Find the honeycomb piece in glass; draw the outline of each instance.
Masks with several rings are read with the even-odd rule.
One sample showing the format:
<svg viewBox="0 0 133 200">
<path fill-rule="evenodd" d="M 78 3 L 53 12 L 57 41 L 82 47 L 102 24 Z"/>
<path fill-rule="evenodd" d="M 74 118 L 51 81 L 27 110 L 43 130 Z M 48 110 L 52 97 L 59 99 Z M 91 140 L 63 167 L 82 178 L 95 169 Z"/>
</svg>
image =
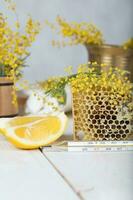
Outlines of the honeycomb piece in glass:
<svg viewBox="0 0 133 200">
<path fill-rule="evenodd" d="M 73 96 L 73 106 L 74 128 L 74 139 L 77 140 L 132 140 L 133 138 L 133 127 L 132 114 L 133 110 L 128 107 L 133 103 L 131 98 L 127 99 L 126 104 L 123 96 L 116 92 L 113 93 L 112 90 L 106 90 L 103 88 L 99 89 L 101 90 L 95 90 L 91 93 L 86 90 L 84 93 L 74 93 Z"/>
</svg>

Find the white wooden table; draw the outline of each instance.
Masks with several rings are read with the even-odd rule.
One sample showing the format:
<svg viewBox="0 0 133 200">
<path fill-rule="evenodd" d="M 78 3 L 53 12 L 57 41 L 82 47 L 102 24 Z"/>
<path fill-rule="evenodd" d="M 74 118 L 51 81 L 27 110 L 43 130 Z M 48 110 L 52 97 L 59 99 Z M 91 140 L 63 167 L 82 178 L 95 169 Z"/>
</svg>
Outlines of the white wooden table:
<svg viewBox="0 0 133 200">
<path fill-rule="evenodd" d="M 115 153 L 103 152 L 96 152 L 98 153 L 90 152 L 86 153 L 68 152 L 42 152 L 39 150 L 29 151 L 19 150 L 15 148 L 11 145 L 0 135 L 0 200 L 133 200 L 133 152 L 127 152 L 123 153 L 119 152 Z M 70 120 L 69 128 L 66 133 L 71 135 L 72 129 L 72 125 Z"/>
</svg>

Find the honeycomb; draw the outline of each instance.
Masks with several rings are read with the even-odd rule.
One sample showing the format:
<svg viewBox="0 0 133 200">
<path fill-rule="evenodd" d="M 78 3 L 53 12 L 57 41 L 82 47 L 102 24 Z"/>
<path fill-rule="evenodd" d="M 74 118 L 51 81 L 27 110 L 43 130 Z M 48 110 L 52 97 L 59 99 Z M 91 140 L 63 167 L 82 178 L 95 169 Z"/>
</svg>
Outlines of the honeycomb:
<svg viewBox="0 0 133 200">
<path fill-rule="evenodd" d="M 77 140 L 99 140 L 132 140 L 133 138 L 132 115 L 132 110 L 129 109 L 129 104 L 132 104 L 132 99 L 128 99 L 126 105 L 125 101 L 123 104 L 123 97 L 118 93 L 114 93 L 110 91 L 103 88 L 96 91 L 95 90 L 90 93 L 90 91 L 82 92 L 75 94 L 73 94 L 73 106 L 74 128 L 74 139 Z"/>
</svg>

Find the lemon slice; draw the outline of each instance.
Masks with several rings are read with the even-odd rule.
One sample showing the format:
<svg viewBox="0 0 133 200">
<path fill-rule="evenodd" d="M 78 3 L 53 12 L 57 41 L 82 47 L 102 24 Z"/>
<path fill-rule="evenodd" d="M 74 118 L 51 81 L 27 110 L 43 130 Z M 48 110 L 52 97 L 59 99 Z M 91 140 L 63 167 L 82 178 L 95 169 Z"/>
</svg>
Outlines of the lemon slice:
<svg viewBox="0 0 133 200">
<path fill-rule="evenodd" d="M 11 143 L 13 143 L 16 147 L 24 149 L 32 149 L 36 148 L 50 144 L 59 138 L 64 133 L 67 122 L 67 118 L 65 114 L 63 113 L 58 113 L 58 114 L 43 116 L 27 116 L 4 119 L 0 119 L 0 129 L 1 133 L 3 133 Z"/>
</svg>

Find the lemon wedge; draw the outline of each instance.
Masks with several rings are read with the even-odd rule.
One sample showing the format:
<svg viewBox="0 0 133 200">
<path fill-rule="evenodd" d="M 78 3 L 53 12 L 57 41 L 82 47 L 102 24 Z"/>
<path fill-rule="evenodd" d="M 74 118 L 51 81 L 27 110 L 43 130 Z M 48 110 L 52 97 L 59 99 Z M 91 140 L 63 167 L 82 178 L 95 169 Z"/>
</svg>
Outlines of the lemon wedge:
<svg viewBox="0 0 133 200">
<path fill-rule="evenodd" d="M 67 122 L 67 118 L 65 114 L 63 113 L 59 113 L 57 114 L 42 116 L 25 116 L 21 117 L 9 118 L 0 119 L 0 132 L 4 134 L 10 142 L 16 146 L 16 147 L 24 149 L 34 149 L 39 147 L 48 145 L 52 143 L 58 139 L 64 133 L 66 126 Z"/>
</svg>

